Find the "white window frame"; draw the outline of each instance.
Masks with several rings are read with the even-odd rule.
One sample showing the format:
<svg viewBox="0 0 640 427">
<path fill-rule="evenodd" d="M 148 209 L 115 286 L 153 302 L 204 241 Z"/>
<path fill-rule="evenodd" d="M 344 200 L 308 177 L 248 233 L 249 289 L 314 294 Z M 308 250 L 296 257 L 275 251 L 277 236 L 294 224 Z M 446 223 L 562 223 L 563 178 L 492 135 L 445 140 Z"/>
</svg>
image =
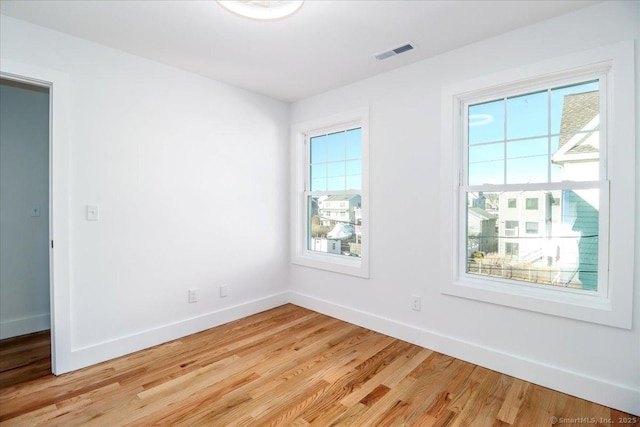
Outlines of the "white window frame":
<svg viewBox="0 0 640 427">
<path fill-rule="evenodd" d="M 451 192 L 444 192 L 442 212 L 443 265 L 452 266 L 442 274 L 441 293 L 589 322 L 630 329 L 632 318 L 634 243 L 628 236 L 634 235 L 635 217 L 635 127 L 634 46 L 632 40 L 547 60 L 542 62 L 454 84 L 442 89 L 442 112 L 441 178 L 444 188 L 451 188 Z M 598 292 L 569 291 L 565 288 L 524 284 L 526 283 L 467 274 L 465 270 L 465 251 L 462 247 L 466 234 L 463 228 L 466 199 L 460 190 L 464 177 L 464 132 L 465 102 L 483 97 L 490 99 L 500 98 L 501 94 L 528 93 L 531 88 L 552 86 L 564 79 L 575 80 L 585 75 L 585 80 L 597 73 L 605 73 L 604 79 L 606 98 L 601 103 L 607 125 L 603 138 L 606 142 L 606 154 L 600 156 L 601 167 L 600 188 L 601 202 L 609 202 L 607 209 L 601 204 L 600 222 L 609 226 L 601 227 L 604 252 L 600 252 Z M 536 185 L 524 184 L 521 189 L 536 190 Z M 575 183 L 576 188 L 593 183 Z"/>
<path fill-rule="evenodd" d="M 367 107 L 319 119 L 296 124 L 292 128 L 292 227 L 291 260 L 293 264 L 361 277 L 365 279 L 369 277 L 369 169 L 369 112 Z M 361 190 L 357 193 L 361 195 L 362 234 L 361 253 L 360 257 L 352 257 L 309 250 L 307 245 L 308 209 L 307 197 L 308 193 L 307 183 L 308 167 L 308 139 L 313 135 L 320 133 L 330 133 L 355 127 L 361 127 L 361 155 L 362 183 Z M 327 191 L 332 194 L 353 193 L 349 191 Z"/>
<path fill-rule="evenodd" d="M 461 110 L 460 119 L 455 126 L 461 128 L 461 139 L 455 143 L 461 145 L 458 161 L 460 183 L 458 190 L 461 200 L 465 200 L 467 191 L 499 192 L 504 191 L 543 191 L 593 189 L 599 189 L 599 233 L 598 254 L 609 254 L 608 223 L 609 201 L 606 160 L 607 156 L 607 128 L 608 124 L 607 107 L 608 82 L 611 68 L 609 63 L 588 65 L 576 69 L 528 79 L 495 87 L 488 92 L 484 90 L 470 92 L 458 97 Z M 600 143 L 599 180 L 595 181 L 512 184 L 467 185 L 467 145 L 463 142 L 467 141 L 468 119 L 467 112 L 470 105 L 507 97 L 519 96 L 547 89 L 581 83 L 592 80 L 599 80 L 600 114 Z M 466 237 L 466 210 L 460 204 L 458 239 L 462 239 L 459 243 L 458 267 L 459 275 L 464 276 L 464 280 L 472 282 L 482 280 L 493 285 L 508 287 L 521 286 L 536 288 L 542 291 L 548 290 L 550 286 L 508 278 L 486 277 L 479 278 L 477 274 L 466 273 L 466 246 L 462 243 Z M 602 298 L 607 296 L 608 272 L 608 258 L 599 256 L 597 297 Z M 540 196 L 522 196 L 525 211 L 537 212 L 541 209 Z M 592 297 L 594 291 L 577 289 L 568 288 L 552 288 L 554 293 L 567 292 L 586 295 Z M 518 237 L 530 234 L 526 228 L 526 221 L 519 225 Z"/>
</svg>

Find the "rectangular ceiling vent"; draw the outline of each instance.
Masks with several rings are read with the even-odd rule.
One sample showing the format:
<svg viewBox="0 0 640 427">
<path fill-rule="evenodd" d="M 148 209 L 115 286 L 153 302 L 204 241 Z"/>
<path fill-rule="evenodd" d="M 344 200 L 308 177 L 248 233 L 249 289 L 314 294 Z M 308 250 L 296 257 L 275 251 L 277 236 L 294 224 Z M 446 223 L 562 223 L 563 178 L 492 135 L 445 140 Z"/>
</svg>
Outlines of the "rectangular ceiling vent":
<svg viewBox="0 0 640 427">
<path fill-rule="evenodd" d="M 403 45 L 384 52 L 375 55 L 375 59 L 382 60 L 408 51 L 414 49 L 414 45 L 410 42 Z"/>
</svg>

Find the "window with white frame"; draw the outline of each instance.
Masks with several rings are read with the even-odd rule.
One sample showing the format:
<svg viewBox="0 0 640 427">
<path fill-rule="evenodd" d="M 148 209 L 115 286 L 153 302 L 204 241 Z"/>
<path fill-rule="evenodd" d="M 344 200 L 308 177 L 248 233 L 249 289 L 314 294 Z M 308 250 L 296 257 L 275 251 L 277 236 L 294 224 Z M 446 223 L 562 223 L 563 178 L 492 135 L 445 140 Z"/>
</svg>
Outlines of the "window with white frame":
<svg viewBox="0 0 640 427">
<path fill-rule="evenodd" d="M 623 237 L 634 227 L 634 210 L 625 199 L 634 195 L 634 163 L 627 157 L 634 151 L 633 76 L 633 45 L 621 43 L 461 83 L 443 89 L 443 109 L 451 108 L 452 116 L 443 118 L 443 157 L 449 156 L 455 172 L 451 204 L 454 208 L 451 261 L 453 266 L 452 280 L 442 283 L 442 291 L 448 294 L 620 327 L 631 327 L 631 305 L 625 298 L 630 298 L 633 266 L 633 249 Z M 445 214 L 442 221 L 446 224 L 451 216 Z M 478 216 L 488 223 L 478 225 Z M 479 241 L 485 249 L 478 252 Z"/>
<path fill-rule="evenodd" d="M 297 264 L 368 278 L 368 243 L 367 228 L 368 169 L 367 158 L 368 148 L 367 115 L 365 110 L 301 124 L 294 127 L 295 158 L 295 199 L 294 207 L 295 223 L 292 261 Z"/>
<path fill-rule="evenodd" d="M 600 159 L 606 154 L 605 107 L 600 100 L 606 98 L 605 72 L 599 70 L 589 75 L 565 76 L 555 81 L 540 83 L 533 81 L 498 96 L 488 94 L 466 100 L 463 105 L 463 182 L 460 189 L 465 192 L 467 224 L 475 200 L 481 196 L 484 200 L 484 210 L 509 226 L 519 219 L 525 219 L 525 234 L 506 233 L 496 235 L 492 227 L 483 227 L 481 233 L 461 233 L 466 242 L 465 272 L 513 282 L 514 287 L 522 283 L 595 291 L 606 286 L 606 277 L 598 272 L 606 273 L 606 241 L 598 238 L 609 226 L 601 220 L 600 209 L 607 209 L 606 169 Z M 473 256 L 474 245 L 479 240 L 495 250 L 478 258 Z M 524 198 L 524 210 L 508 208 L 517 197 Z M 538 222 L 545 222 L 544 233 L 539 233 Z M 553 206 L 554 197 L 563 201 Z"/>
</svg>

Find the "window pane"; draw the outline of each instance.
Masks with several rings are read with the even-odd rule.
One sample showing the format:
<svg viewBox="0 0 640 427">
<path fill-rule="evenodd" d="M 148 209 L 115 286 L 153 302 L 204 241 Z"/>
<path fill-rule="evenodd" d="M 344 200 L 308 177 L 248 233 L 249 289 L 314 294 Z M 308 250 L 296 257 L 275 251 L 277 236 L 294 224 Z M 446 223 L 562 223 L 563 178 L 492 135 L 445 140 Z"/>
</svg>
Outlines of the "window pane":
<svg viewBox="0 0 640 427">
<path fill-rule="evenodd" d="M 311 138 L 311 163 L 326 162 L 327 158 L 327 138 L 326 134 L 321 136 Z"/>
<path fill-rule="evenodd" d="M 326 190 L 326 183 L 327 169 L 326 164 L 320 164 L 318 165 L 311 165 L 310 168 L 311 186 L 310 191 L 322 191 Z"/>
<path fill-rule="evenodd" d="M 503 170 L 504 166 L 504 162 L 501 160 L 499 161 L 486 162 L 474 164 L 469 166 L 469 185 L 496 184 L 504 184 L 504 174 Z"/>
<path fill-rule="evenodd" d="M 468 119 L 469 145 L 486 142 L 500 141 L 504 139 L 504 100 L 498 100 L 481 104 L 473 105 L 468 107 Z"/>
<path fill-rule="evenodd" d="M 564 215 L 564 224 L 567 228 L 566 233 L 572 237 L 565 242 L 565 252 L 571 254 L 565 260 L 563 275 L 560 279 L 570 285 L 575 284 L 581 284 L 582 289 L 597 290 L 599 221 L 599 190 L 595 189 L 585 190 L 567 191 L 563 193 L 561 201 L 566 205 Z"/>
<path fill-rule="evenodd" d="M 571 133 L 599 128 L 599 81 L 592 81 L 554 89 L 551 90 L 551 134 L 564 133 Z"/>
<path fill-rule="evenodd" d="M 334 163 L 331 163 L 327 164 L 327 176 L 331 177 L 335 177 L 344 176 L 345 174 L 345 163 L 343 162 L 338 162 Z"/>
<path fill-rule="evenodd" d="M 360 190 L 361 188 L 361 176 L 359 175 L 356 175 L 352 176 L 347 176 L 346 179 L 346 190 Z"/>
<path fill-rule="evenodd" d="M 327 189 L 327 179 L 325 178 L 312 178 L 311 183 L 311 191 L 326 191 Z"/>
<path fill-rule="evenodd" d="M 357 190 L 361 189 L 361 161 L 357 160 L 358 161 L 347 161 L 346 166 L 347 190 Z"/>
<path fill-rule="evenodd" d="M 559 148 L 552 156 L 552 163 L 560 168 L 559 181 L 594 181 L 599 180 L 599 163 L 600 131 L 587 132 L 561 136 L 558 144 Z"/>
<path fill-rule="evenodd" d="M 536 157 L 512 159 L 507 162 L 507 184 L 528 183 L 538 183 L 547 182 L 547 174 L 548 156 L 536 156 Z"/>
<path fill-rule="evenodd" d="M 359 159 L 362 157 L 361 150 L 361 128 L 356 128 L 358 129 L 353 129 L 346 132 L 347 144 L 347 151 L 346 155 L 347 159 Z"/>
<path fill-rule="evenodd" d="M 325 164 L 320 164 L 318 165 L 311 165 L 311 178 L 314 179 L 319 178 L 323 178 L 327 176 L 327 165 Z"/>
<path fill-rule="evenodd" d="M 504 184 L 504 143 L 497 143 L 478 146 L 469 147 L 469 162 L 468 177 L 469 185 L 490 184 Z"/>
<path fill-rule="evenodd" d="M 361 196 L 357 194 L 348 195 L 308 196 L 309 221 L 308 234 L 308 250 L 346 256 L 361 257 L 362 231 Z"/>
<path fill-rule="evenodd" d="M 466 246 L 467 252 L 467 273 L 493 276 L 553 286 L 576 288 L 597 291 L 599 214 L 599 189 L 582 190 L 568 190 L 480 193 L 468 193 Z M 507 207 L 510 199 L 526 200 L 515 209 Z M 524 229 L 518 227 L 520 218 L 525 218 Z M 526 209 L 528 204 L 538 206 L 537 210 Z"/>
<path fill-rule="evenodd" d="M 507 139 L 525 138 L 544 135 L 548 135 L 548 98 L 547 91 L 535 93 L 509 98 L 507 100 Z"/>
<path fill-rule="evenodd" d="M 550 182 L 559 182 L 562 180 L 561 175 L 563 169 L 561 164 L 556 159 L 555 153 L 558 151 L 559 139 L 558 135 L 550 138 L 551 165 L 550 166 Z"/>
<path fill-rule="evenodd" d="M 340 176 L 342 177 L 329 177 L 327 180 L 327 191 L 339 191 L 346 190 L 346 180 L 344 176 Z"/>
<path fill-rule="evenodd" d="M 499 200 L 497 193 L 481 193 L 468 193 L 467 222 L 467 255 L 471 258 L 479 258 L 486 254 L 498 252 L 498 240 L 496 224 L 498 217 L 494 212 L 497 212 Z"/>
<path fill-rule="evenodd" d="M 350 176 L 355 175 L 360 175 L 361 173 L 361 161 L 357 160 L 358 161 L 347 161 L 346 164 L 346 174 Z"/>
<path fill-rule="evenodd" d="M 547 138 L 532 139 L 507 142 L 507 184 L 522 183 L 540 183 L 547 182 L 548 178 L 548 165 L 549 161 L 548 152 L 548 142 Z"/>
<path fill-rule="evenodd" d="M 345 132 L 336 132 L 338 133 L 328 134 L 328 154 L 327 161 L 336 161 L 345 160 L 346 151 L 345 144 Z"/>
<path fill-rule="evenodd" d="M 508 142 L 507 145 L 507 158 L 510 159 L 526 158 L 534 156 L 544 155 L 544 156 L 548 155 L 548 142 L 547 138 L 537 138 L 535 139 L 531 139 Z"/>
</svg>

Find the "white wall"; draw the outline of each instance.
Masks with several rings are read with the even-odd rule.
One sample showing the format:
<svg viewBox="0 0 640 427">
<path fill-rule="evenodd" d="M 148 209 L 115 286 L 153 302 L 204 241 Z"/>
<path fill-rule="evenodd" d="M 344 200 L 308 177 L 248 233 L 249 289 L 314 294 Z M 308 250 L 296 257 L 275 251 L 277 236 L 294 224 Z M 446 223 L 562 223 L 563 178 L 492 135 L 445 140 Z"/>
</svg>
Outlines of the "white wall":
<svg viewBox="0 0 640 427">
<path fill-rule="evenodd" d="M 0 177 L 0 277 L 0 339 L 41 331 L 49 328 L 49 208 L 49 97 L 47 88 L 30 87 L 22 84 L 4 80 L 0 87 Z M 31 209 L 39 209 L 39 214 L 34 213 Z"/>
<path fill-rule="evenodd" d="M 639 39 L 640 5 L 636 2 L 605 2 L 583 10 L 491 39 L 382 75 L 295 103 L 292 107 L 293 124 L 365 106 L 370 106 L 370 157 L 371 255 L 369 280 L 316 270 L 294 265 L 290 266 L 292 299 L 296 303 L 537 383 L 628 411 L 640 413 L 640 297 L 640 269 L 636 269 L 633 330 L 625 330 L 510 308 L 441 294 L 439 279 L 443 274 L 439 248 L 450 246 L 438 241 L 441 206 L 440 170 L 441 88 L 446 85 L 550 58 L 623 40 Z M 411 294 L 422 295 L 422 312 L 411 311 Z M 397 227 L 398 206 L 404 209 L 407 227 Z M 636 250 L 635 266 L 640 265 L 640 250 Z M 637 232 L 636 247 L 640 248 Z"/>
<path fill-rule="evenodd" d="M 289 105 L 202 77 L 4 16 L 0 17 L 2 67 L 12 61 L 58 72 L 68 80 L 68 111 L 69 282 L 55 285 L 68 288 L 70 309 L 70 354 L 68 369 L 75 369 L 283 303 L 287 286 L 287 257 L 281 246 L 288 236 L 287 151 Z M 86 204 L 100 205 L 100 221 L 86 221 Z M 198 288 L 199 302 L 187 304 L 188 288 Z M 229 297 L 219 298 L 219 284 L 229 283 Z M 54 85 L 53 100 L 56 109 L 56 89 Z"/>
</svg>

